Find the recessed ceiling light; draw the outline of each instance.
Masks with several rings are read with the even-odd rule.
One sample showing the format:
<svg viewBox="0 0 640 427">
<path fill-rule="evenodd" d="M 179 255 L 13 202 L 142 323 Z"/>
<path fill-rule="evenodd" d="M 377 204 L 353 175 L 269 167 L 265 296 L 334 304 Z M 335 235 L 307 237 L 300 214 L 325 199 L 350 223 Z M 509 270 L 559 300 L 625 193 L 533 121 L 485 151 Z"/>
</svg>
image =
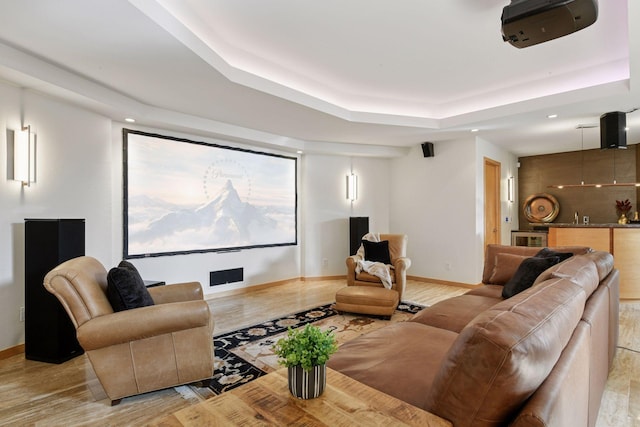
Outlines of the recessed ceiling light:
<svg viewBox="0 0 640 427">
<path fill-rule="evenodd" d="M 297 153 L 298 154 L 303 154 L 303 151 L 302 150 L 298 150 Z"/>
<path fill-rule="evenodd" d="M 559 116 L 556 114 L 551 114 L 547 116 L 549 119 L 557 118 Z"/>
<path fill-rule="evenodd" d="M 477 132 L 480 130 L 478 129 L 471 129 L 471 132 Z"/>
<path fill-rule="evenodd" d="M 135 119 L 131 118 L 125 118 L 125 121 L 130 123 L 134 123 L 135 121 Z"/>
</svg>

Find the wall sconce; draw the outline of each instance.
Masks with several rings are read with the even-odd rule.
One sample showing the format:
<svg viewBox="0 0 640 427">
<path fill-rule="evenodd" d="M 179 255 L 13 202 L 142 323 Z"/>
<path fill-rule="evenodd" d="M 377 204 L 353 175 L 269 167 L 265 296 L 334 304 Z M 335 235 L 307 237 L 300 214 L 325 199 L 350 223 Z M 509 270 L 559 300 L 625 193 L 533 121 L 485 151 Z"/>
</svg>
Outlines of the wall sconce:
<svg viewBox="0 0 640 427">
<path fill-rule="evenodd" d="M 14 162 L 13 179 L 17 181 L 21 181 L 23 185 L 29 187 L 31 183 L 35 182 L 35 134 L 31 132 L 30 126 L 25 126 L 19 131 L 14 131 Z"/>
<path fill-rule="evenodd" d="M 509 202 L 513 203 L 515 200 L 515 186 L 514 177 L 510 176 L 507 181 L 508 187 L 508 192 L 507 197 Z"/>
<path fill-rule="evenodd" d="M 346 198 L 352 202 L 356 200 L 357 198 L 357 177 L 355 174 L 351 173 L 351 174 L 346 176 Z"/>
</svg>

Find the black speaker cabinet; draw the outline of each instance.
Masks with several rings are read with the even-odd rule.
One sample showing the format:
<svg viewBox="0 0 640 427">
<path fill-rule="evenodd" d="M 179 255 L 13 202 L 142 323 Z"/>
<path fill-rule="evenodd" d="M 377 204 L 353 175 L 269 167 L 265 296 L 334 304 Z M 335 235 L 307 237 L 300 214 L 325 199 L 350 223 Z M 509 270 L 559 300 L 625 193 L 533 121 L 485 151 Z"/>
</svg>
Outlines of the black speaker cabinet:
<svg viewBox="0 0 640 427">
<path fill-rule="evenodd" d="M 427 158 L 428 157 L 434 157 L 434 144 L 430 142 L 425 142 L 421 144 L 423 153 L 423 157 Z"/>
<path fill-rule="evenodd" d="M 626 114 L 622 112 L 612 112 L 601 115 L 600 120 L 601 149 L 627 149 L 626 126 Z"/>
<path fill-rule="evenodd" d="M 361 242 L 363 236 L 369 232 L 369 217 L 349 217 L 350 239 L 350 250 L 349 255 L 355 255 L 360 246 Z"/>
<path fill-rule="evenodd" d="M 61 363 L 82 354 L 83 351 L 76 338 L 76 331 L 65 310 L 55 296 L 47 291 L 43 285 L 44 276 L 59 264 L 65 261 L 85 254 L 85 219 L 25 219 L 25 359 L 54 363 Z"/>
</svg>

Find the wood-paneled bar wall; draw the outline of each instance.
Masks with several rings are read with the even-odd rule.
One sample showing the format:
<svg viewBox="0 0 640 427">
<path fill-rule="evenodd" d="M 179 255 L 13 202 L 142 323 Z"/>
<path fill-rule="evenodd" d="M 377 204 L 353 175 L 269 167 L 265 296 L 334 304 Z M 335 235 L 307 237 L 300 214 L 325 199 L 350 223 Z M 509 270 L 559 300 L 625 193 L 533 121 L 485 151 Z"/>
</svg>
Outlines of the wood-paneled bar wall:
<svg viewBox="0 0 640 427">
<path fill-rule="evenodd" d="M 618 218 L 615 201 L 629 199 L 632 205 L 631 215 L 636 210 L 640 211 L 639 200 L 639 189 L 635 187 L 569 188 L 549 188 L 550 185 L 565 184 L 579 184 L 583 179 L 585 184 L 602 183 L 612 183 L 615 175 L 616 182 L 640 182 L 639 160 L 640 152 L 635 145 L 628 145 L 627 149 L 611 149 L 607 150 L 595 149 L 526 157 L 519 158 L 518 180 L 519 218 L 520 230 L 532 229 L 523 212 L 523 204 L 529 195 L 540 193 L 552 194 L 558 201 L 560 208 L 556 223 L 573 223 L 574 213 L 578 211 L 581 222 L 584 215 L 590 216 L 590 223 L 602 224 L 616 223 Z"/>
<path fill-rule="evenodd" d="M 620 270 L 620 299 L 640 299 L 640 225 L 617 225 L 619 214 L 616 209 L 616 200 L 629 200 L 632 206 L 629 216 L 633 219 L 633 213 L 640 210 L 640 188 L 632 186 L 620 186 L 553 188 L 548 186 L 563 184 L 580 184 L 581 180 L 586 184 L 611 184 L 615 179 L 618 183 L 629 182 L 640 182 L 640 150 L 636 143 L 624 149 L 595 149 L 526 157 L 519 158 L 520 167 L 518 171 L 519 207 L 519 230 L 531 230 L 537 224 L 530 224 L 524 215 L 523 204 L 531 194 L 546 193 L 555 197 L 560 207 L 558 217 L 549 225 L 548 246 L 582 245 L 613 253 L 616 268 Z M 580 225 L 573 225 L 575 212 L 578 213 Z M 589 225 L 582 224 L 583 216 L 589 216 Z"/>
</svg>

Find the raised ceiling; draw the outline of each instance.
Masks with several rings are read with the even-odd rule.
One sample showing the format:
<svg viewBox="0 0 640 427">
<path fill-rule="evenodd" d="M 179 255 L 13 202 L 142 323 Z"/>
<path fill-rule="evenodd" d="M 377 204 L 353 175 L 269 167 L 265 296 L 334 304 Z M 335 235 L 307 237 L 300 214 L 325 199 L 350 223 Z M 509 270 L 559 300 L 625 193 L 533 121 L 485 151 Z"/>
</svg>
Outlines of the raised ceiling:
<svg viewBox="0 0 640 427">
<path fill-rule="evenodd" d="M 580 149 L 578 125 L 597 124 L 600 115 L 609 111 L 629 111 L 640 105 L 640 6 L 631 0 L 600 0 L 598 21 L 582 31 L 526 49 L 517 49 L 500 39 L 500 13 L 509 0 L 469 0 L 384 2 L 380 1 L 222 0 L 27 0 L 4 3 L 0 17 L 0 78 L 23 87 L 63 97 L 121 121 L 131 115 L 139 124 L 209 136 L 224 136 L 292 150 L 370 155 L 399 155 L 423 141 L 444 142 L 454 139 L 480 137 L 521 156 Z M 640 142 L 640 112 L 627 114 L 629 144 Z M 598 128 L 585 130 L 585 149 L 599 146 Z"/>
</svg>

